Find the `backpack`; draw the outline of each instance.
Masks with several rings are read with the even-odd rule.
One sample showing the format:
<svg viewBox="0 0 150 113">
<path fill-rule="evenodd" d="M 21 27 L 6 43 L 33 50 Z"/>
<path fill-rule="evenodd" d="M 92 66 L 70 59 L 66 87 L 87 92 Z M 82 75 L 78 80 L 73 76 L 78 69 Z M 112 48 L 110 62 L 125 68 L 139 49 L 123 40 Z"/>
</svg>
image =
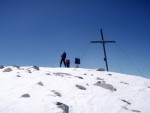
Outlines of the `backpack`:
<svg viewBox="0 0 150 113">
<path fill-rule="evenodd" d="M 68 59 L 67 58 L 66 63 L 70 63 L 70 60 Z"/>
<path fill-rule="evenodd" d="M 75 58 L 75 64 L 80 64 L 80 59 L 79 58 Z"/>
</svg>

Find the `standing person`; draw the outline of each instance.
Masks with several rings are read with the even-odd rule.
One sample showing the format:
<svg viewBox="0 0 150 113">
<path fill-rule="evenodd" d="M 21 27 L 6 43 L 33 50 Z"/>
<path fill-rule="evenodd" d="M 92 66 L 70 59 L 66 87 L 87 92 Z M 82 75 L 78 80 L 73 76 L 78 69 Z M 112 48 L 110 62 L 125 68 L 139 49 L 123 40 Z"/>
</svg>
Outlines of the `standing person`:
<svg viewBox="0 0 150 113">
<path fill-rule="evenodd" d="M 61 67 L 63 61 L 65 68 L 66 66 L 66 62 L 65 61 L 66 57 L 66 53 L 65 50 L 61 56 L 60 67 Z"/>
<path fill-rule="evenodd" d="M 69 68 L 70 66 L 70 60 L 68 59 L 66 59 L 66 67 Z"/>
<path fill-rule="evenodd" d="M 76 69 L 77 68 L 79 68 L 80 60 L 80 58 L 75 58 Z"/>
</svg>

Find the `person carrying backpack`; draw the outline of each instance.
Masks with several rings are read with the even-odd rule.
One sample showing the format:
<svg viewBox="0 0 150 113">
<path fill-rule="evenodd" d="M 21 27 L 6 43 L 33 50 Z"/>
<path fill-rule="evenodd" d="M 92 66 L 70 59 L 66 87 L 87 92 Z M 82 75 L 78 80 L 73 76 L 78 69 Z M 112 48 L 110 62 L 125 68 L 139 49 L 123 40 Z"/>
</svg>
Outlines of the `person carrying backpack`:
<svg viewBox="0 0 150 113">
<path fill-rule="evenodd" d="M 67 55 L 65 51 L 64 51 L 62 55 L 61 56 L 60 67 L 61 67 L 63 61 L 65 68 L 66 66 L 66 61 L 65 63 L 66 55 Z"/>
</svg>

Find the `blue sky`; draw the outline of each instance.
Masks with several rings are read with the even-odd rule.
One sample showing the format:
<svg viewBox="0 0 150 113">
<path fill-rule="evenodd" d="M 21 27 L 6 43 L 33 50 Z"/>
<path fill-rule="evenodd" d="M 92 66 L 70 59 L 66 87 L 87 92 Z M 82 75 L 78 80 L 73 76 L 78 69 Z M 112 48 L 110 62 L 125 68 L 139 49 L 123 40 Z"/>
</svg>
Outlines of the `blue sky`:
<svg viewBox="0 0 150 113">
<path fill-rule="evenodd" d="M 101 40 L 100 29 L 103 29 L 103 32 L 105 40 L 114 40 L 118 43 L 114 44 L 107 44 L 106 47 L 108 59 L 109 67 L 110 71 L 130 74 L 143 76 L 149 78 L 150 78 L 150 73 L 149 69 L 150 65 L 150 55 L 149 51 L 150 47 L 150 4 L 149 0 L 0 0 L 0 65 L 13 65 L 28 66 L 33 65 L 55 67 L 59 67 L 60 56 L 64 50 L 65 52 L 66 50 L 67 56 L 71 61 L 71 67 L 74 67 L 74 58 L 77 57 L 81 58 L 81 67 L 86 68 L 96 68 L 100 67 L 105 68 L 105 63 L 103 60 L 104 56 L 102 46 L 101 44 L 90 44 L 90 41 L 97 40 Z"/>
</svg>

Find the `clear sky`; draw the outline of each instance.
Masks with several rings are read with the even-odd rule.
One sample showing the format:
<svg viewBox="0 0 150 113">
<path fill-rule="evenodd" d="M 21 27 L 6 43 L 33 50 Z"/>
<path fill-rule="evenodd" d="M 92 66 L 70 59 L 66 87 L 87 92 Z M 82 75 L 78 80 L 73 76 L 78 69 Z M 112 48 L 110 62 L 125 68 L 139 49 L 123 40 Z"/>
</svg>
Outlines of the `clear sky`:
<svg viewBox="0 0 150 113">
<path fill-rule="evenodd" d="M 103 29 L 103 33 L 105 40 L 115 40 L 117 44 L 107 44 L 106 47 L 108 59 L 109 67 L 110 71 L 130 74 L 143 76 L 149 78 L 150 78 L 150 59 L 150 51 L 149 53 L 150 45 L 150 0 L 0 0 L 0 64 L 5 66 L 12 65 L 28 66 L 33 65 L 41 66 L 58 67 L 59 65 L 60 57 L 63 51 L 66 51 L 68 57 L 71 61 L 71 67 L 74 67 L 74 58 L 77 57 L 81 58 L 81 68 L 96 68 L 100 67 L 105 68 L 105 63 L 103 60 L 104 56 L 103 53 L 103 49 L 101 44 L 90 44 L 90 41 L 101 40 L 100 29 Z"/>
</svg>

